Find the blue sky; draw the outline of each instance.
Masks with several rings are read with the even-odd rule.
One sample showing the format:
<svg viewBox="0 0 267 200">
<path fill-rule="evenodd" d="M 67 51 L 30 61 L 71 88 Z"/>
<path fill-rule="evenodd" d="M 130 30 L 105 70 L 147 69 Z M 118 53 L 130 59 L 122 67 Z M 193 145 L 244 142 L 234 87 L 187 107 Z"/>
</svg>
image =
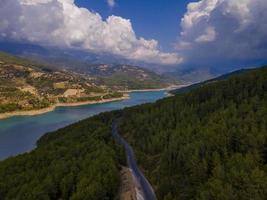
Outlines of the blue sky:
<svg viewBox="0 0 267 200">
<path fill-rule="evenodd" d="M 109 7 L 106 0 L 76 0 L 75 2 L 77 6 L 85 7 L 96 12 L 100 13 L 104 19 L 111 15 L 116 15 L 131 20 L 132 24 L 137 36 L 141 36 L 147 39 L 153 38 L 159 41 L 161 48 L 166 51 L 173 51 L 175 42 L 178 36 L 181 29 L 180 26 L 180 21 L 186 11 L 187 4 L 193 1 L 188 0 L 116 0 L 116 5 L 112 8 Z"/>
<path fill-rule="evenodd" d="M 258 65 L 267 62 L 267 0 L 261 0 L 142 0 L 15 0 L 10 1 L 0 1 L 0 41 L 14 41 L 64 49 L 78 49 L 86 52 L 105 53 L 121 57 L 127 60 L 142 63 L 174 67 L 215 68 L 238 68 L 249 65 Z M 111 7 L 107 4 L 115 1 L 115 6 Z"/>
</svg>

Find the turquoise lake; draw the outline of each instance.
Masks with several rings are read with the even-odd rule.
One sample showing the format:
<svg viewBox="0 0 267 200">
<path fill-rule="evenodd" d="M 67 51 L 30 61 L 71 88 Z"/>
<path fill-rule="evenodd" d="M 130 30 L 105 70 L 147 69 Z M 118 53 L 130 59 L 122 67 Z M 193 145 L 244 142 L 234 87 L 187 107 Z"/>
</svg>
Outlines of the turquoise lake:
<svg viewBox="0 0 267 200">
<path fill-rule="evenodd" d="M 24 116 L 14 117 L 2 120 L 0 120 L 0 160 L 23 153 L 27 152 L 35 148 L 36 141 L 43 135 L 48 132 L 54 131 L 58 129 L 78 121 L 84 119 L 102 112 L 114 110 L 145 103 L 153 102 L 166 96 L 165 91 L 152 91 L 148 92 L 134 92 L 130 93 L 130 99 L 119 101 L 100 104 L 96 104 L 73 107 L 57 107 L 54 111 L 47 113 L 39 115 L 33 116 Z"/>
</svg>

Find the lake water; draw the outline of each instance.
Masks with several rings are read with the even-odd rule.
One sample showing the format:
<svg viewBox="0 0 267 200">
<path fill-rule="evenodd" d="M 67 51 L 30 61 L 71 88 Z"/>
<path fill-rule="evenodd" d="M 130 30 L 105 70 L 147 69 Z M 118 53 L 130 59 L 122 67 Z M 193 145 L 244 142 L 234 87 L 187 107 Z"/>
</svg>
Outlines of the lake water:
<svg viewBox="0 0 267 200">
<path fill-rule="evenodd" d="M 24 116 L 14 117 L 2 120 L 0 120 L 0 160 L 26 152 L 27 152 L 35 148 L 36 141 L 43 135 L 48 132 L 54 131 L 70 124 L 102 112 L 114 110 L 145 103 L 149 102 L 153 102 L 157 100 L 166 96 L 164 91 L 155 91 L 151 92 L 136 92 L 130 93 L 130 99 L 114 102 L 105 103 L 101 104 L 96 104 L 73 107 L 60 107 L 51 112 L 40 115 L 32 116 Z"/>
</svg>

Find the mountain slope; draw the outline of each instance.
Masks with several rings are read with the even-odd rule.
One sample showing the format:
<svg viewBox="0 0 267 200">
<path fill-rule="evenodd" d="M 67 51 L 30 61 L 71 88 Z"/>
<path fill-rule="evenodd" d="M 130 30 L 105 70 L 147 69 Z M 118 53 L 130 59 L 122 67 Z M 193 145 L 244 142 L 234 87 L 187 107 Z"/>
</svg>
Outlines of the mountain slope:
<svg viewBox="0 0 267 200">
<path fill-rule="evenodd" d="M 89 68 L 91 72 L 88 74 L 95 74 L 98 78 L 100 84 L 106 85 L 112 88 L 123 90 L 151 89 L 155 89 L 167 87 L 173 84 L 178 84 L 178 82 L 169 78 L 162 76 L 150 71 L 136 66 L 122 65 L 96 65 Z"/>
<path fill-rule="evenodd" d="M 46 67 L 43 65 L 34 63 L 34 62 L 9 55 L 10 54 L 0 53 L 0 113 L 10 112 L 15 111 L 36 110 L 49 107 L 58 103 L 72 103 L 88 101 L 92 101 L 112 98 L 117 97 L 122 97 L 122 94 L 110 91 L 107 87 L 96 86 L 94 78 L 64 71 L 61 71 Z"/>
<path fill-rule="evenodd" d="M 89 120 L 85 120 L 45 136 L 38 142 L 38 148 L 30 153 L 8 159 L 0 163 L 0 195 L 2 200 L 12 199 L 21 200 L 41 200 L 64 199 L 81 200 L 85 199 L 92 200 L 115 199 L 117 194 L 119 183 L 119 169 L 118 160 L 119 156 L 115 146 L 110 135 L 110 127 L 104 116 L 100 115 Z"/>
<path fill-rule="evenodd" d="M 97 84 L 105 85 L 113 89 L 121 90 L 146 89 L 155 89 L 164 88 L 172 85 L 179 84 L 179 81 L 169 77 L 161 75 L 151 71 L 137 66 L 116 64 L 91 64 L 86 62 L 82 64 L 78 64 L 80 62 L 72 61 L 73 64 L 68 66 L 64 65 L 57 65 L 62 69 L 70 71 L 73 71 L 78 73 L 95 77 Z"/>
<path fill-rule="evenodd" d="M 196 199 L 200 200 L 215 199 L 231 200 L 237 199 L 248 200 L 252 199 L 263 200 L 267 195 L 267 158 L 266 154 L 267 136 L 267 67 L 253 70 L 232 76 L 225 80 L 213 82 L 194 89 L 186 93 L 162 100 L 154 104 L 150 104 L 127 109 L 123 113 L 120 131 L 132 145 L 136 151 L 139 162 L 152 183 L 156 189 L 158 199 L 171 200 L 183 200 Z"/>
</svg>

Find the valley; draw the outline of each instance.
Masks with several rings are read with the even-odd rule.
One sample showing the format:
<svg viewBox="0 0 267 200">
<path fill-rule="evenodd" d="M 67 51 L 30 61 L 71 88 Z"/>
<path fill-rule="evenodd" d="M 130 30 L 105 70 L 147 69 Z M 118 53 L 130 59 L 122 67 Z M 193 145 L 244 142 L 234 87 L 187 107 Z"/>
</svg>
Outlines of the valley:
<svg viewBox="0 0 267 200">
<path fill-rule="evenodd" d="M 79 71 L 75 72 L 64 69 L 60 69 L 47 65 L 41 64 L 22 58 L 13 56 L 2 52 L 0 55 L 0 119 L 18 115 L 33 115 L 51 111 L 60 106 L 74 106 L 87 104 L 104 103 L 106 102 L 127 99 L 129 90 L 133 89 L 137 90 L 146 89 L 155 89 L 167 87 L 175 83 L 167 79 L 162 78 L 154 73 L 140 68 L 132 66 L 118 65 L 114 66 L 104 65 L 88 66 L 86 71 Z"/>
<path fill-rule="evenodd" d="M 24 115 L 6 118 L 0 120 L 0 160 L 6 159 L 11 156 L 15 156 L 32 150 L 36 147 L 36 143 L 39 138 L 48 132 L 52 132 L 71 124 L 103 112 L 108 112 L 113 110 L 122 109 L 125 107 L 134 106 L 140 104 L 146 103 L 153 102 L 166 96 L 165 91 L 149 91 L 145 92 L 129 92 L 129 98 L 122 100 L 103 103 L 89 104 L 78 106 L 63 106 L 57 107 L 53 110 L 49 110 L 49 112 L 41 113 L 35 113 L 39 115 Z M 23 112 L 19 112 L 20 114 Z"/>
</svg>

